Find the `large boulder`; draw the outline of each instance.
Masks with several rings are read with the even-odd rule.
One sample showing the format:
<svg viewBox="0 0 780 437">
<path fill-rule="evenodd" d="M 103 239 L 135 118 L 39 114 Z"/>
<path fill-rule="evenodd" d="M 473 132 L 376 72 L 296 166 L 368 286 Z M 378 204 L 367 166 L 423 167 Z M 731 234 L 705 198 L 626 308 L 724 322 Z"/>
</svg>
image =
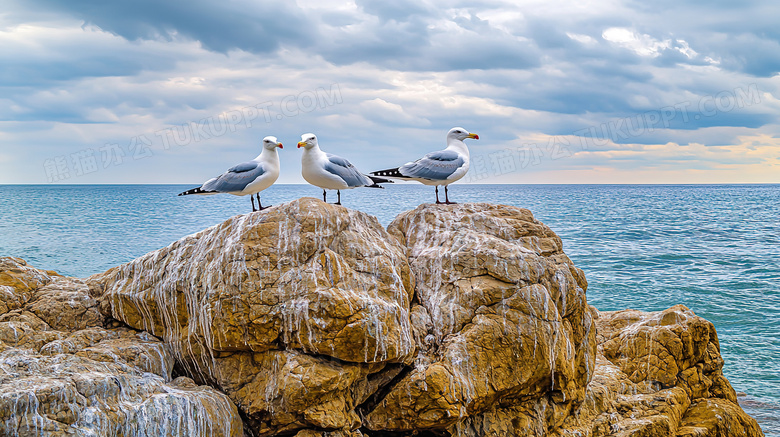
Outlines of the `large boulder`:
<svg viewBox="0 0 780 437">
<path fill-rule="evenodd" d="M 372 381 L 388 381 L 388 375 L 396 373 L 400 363 L 410 362 L 415 351 L 409 313 L 414 287 L 404 248 L 372 216 L 309 198 L 304 198 L 260 212 L 238 216 L 90 279 L 101 292 L 105 315 L 164 338 L 186 370 L 199 381 L 210 383 L 227 393 L 244 412 L 251 427 L 259 436 L 307 428 L 352 430 L 361 425 L 356 409 L 377 387 Z"/>
<path fill-rule="evenodd" d="M 0 279 L 4 306 L 0 306 L 0 436 L 62 436 L 66 435 L 115 436 L 215 436 L 236 437 L 243 434 L 243 426 L 236 408 L 226 396 L 206 386 L 199 386 L 187 377 L 173 378 L 174 357 L 160 340 L 146 333 L 122 327 L 104 318 L 98 310 L 98 302 L 91 296 L 84 280 L 62 277 L 53 273 L 32 268 L 18 258 L 0 258 Z"/>
<path fill-rule="evenodd" d="M 546 226 L 536 220 L 528 210 L 492 204 L 466 204 L 453 206 L 423 205 L 396 218 L 388 230 L 405 245 L 416 283 L 412 322 L 419 349 L 414 366 L 387 394 L 365 418 L 368 429 L 386 431 L 447 430 L 454 435 L 483 435 L 485 421 L 492 421 L 497 405 L 518 411 L 543 408 L 546 412 L 540 419 L 539 427 L 545 431 L 559 426 L 567 414 L 582 401 L 594 367 L 595 347 L 595 330 L 585 299 L 586 282 L 583 274 L 563 252 L 560 238 Z"/>
<path fill-rule="evenodd" d="M 409 268 L 402 248 L 379 224 L 375 217 L 310 198 L 304 198 L 257 214 L 241 215 L 143 256 L 93 279 L 106 284 L 103 297 L 111 317 L 164 338 L 178 349 L 180 356 L 192 358 L 203 349 L 210 352 L 267 351 L 289 348 L 357 363 L 401 362 L 413 352 L 408 310 L 413 290 Z M 211 355 L 197 363 L 208 367 Z"/>
</svg>

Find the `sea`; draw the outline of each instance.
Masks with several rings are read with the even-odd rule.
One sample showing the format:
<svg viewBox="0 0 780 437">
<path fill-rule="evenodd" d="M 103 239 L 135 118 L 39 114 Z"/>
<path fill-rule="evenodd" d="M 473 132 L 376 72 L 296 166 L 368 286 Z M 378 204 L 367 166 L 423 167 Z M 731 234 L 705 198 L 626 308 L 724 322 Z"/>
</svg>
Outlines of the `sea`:
<svg viewBox="0 0 780 437">
<path fill-rule="evenodd" d="M 525 207 L 562 237 L 565 252 L 585 273 L 589 283 L 587 301 L 602 311 L 630 308 L 656 312 L 681 303 L 715 324 L 726 364 L 724 370 L 746 411 L 758 420 L 767 436 L 780 437 L 780 185 L 454 185 L 450 186 L 450 199 L 457 202 L 485 202 Z M 250 198 L 227 195 L 177 197 L 178 193 L 195 185 L 0 185 L 0 255 L 24 258 L 30 265 L 80 278 L 99 273 L 236 215 L 251 212 Z M 342 205 L 375 215 L 384 226 L 400 213 L 434 200 L 433 187 L 398 182 L 383 189 L 361 189 L 342 191 Z M 309 185 L 275 185 L 260 194 L 264 205 L 278 204 L 306 196 L 321 198 L 322 191 Z M 335 202 L 335 191 L 327 199 Z"/>
</svg>

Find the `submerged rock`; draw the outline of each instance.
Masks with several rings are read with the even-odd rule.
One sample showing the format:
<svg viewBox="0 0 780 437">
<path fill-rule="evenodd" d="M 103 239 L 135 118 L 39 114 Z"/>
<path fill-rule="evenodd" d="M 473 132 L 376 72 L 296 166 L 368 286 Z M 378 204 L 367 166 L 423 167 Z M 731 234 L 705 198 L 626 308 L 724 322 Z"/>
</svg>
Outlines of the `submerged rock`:
<svg viewBox="0 0 780 437">
<path fill-rule="evenodd" d="M 600 313 L 586 304 L 586 277 L 563 252 L 561 239 L 524 209 L 490 204 L 424 205 L 401 215 L 385 231 L 373 216 L 306 198 L 255 213 L 239 216 L 86 280 L 64 278 L 26 266 L 20 259 L 0 259 L 0 435 L 263 436 L 334 437 L 438 435 L 443 436 L 762 436 L 759 426 L 737 405 L 735 393 L 722 373 L 723 362 L 714 326 L 681 305 L 655 314 L 630 310 Z"/>
</svg>

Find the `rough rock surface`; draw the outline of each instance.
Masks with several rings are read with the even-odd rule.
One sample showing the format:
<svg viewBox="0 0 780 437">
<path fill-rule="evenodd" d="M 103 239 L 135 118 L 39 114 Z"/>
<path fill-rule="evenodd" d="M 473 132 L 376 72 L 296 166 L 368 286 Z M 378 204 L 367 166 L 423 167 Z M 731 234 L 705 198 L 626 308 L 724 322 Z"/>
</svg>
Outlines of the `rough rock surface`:
<svg viewBox="0 0 780 437">
<path fill-rule="evenodd" d="M 578 411 L 567 418 L 557 435 L 602 436 L 747 436 L 763 436 L 762 432 L 755 420 L 747 415 L 737 404 L 736 393 L 722 373 L 723 361 L 714 325 L 681 305 L 663 311 L 650 313 L 631 310 L 599 313 L 593 308 L 597 320 L 598 346 L 596 372 L 587 389 L 586 400 Z"/>
<path fill-rule="evenodd" d="M 424 205 L 400 215 L 385 231 L 374 217 L 307 197 L 256 213 L 241 215 L 84 281 L 27 267 L 21 259 L 0 259 L 0 403 L 1 435 L 241 435 L 256 436 L 339 437 L 436 436 L 762 436 L 756 422 L 742 411 L 722 370 L 723 363 L 714 326 L 681 305 L 655 314 L 629 310 L 602 314 L 586 304 L 587 280 L 563 252 L 561 239 L 524 209 L 490 204 Z"/>
<path fill-rule="evenodd" d="M 563 253 L 560 239 L 524 209 L 484 204 L 441 207 L 427 204 L 398 218 L 386 232 L 373 217 L 312 199 L 302 199 L 261 212 L 237 217 L 91 279 L 101 291 L 105 315 L 163 337 L 192 376 L 224 390 L 239 407 L 256 435 L 271 435 L 299 430 L 353 432 L 431 430 L 438 433 L 467 429 L 497 407 L 544 409 L 540 427 L 554 430 L 582 399 L 595 363 L 595 331 L 585 299 L 586 278 Z"/>
<path fill-rule="evenodd" d="M 68 278 L 27 266 L 25 262 L 16 258 L 0 258 L 0 414 L 0 436 L 53 436 L 58 435 L 89 436 L 242 436 L 242 424 L 236 408 L 226 396 L 208 387 L 196 385 L 190 378 L 182 377 L 172 380 L 173 357 L 164 344 L 149 334 L 122 327 L 105 319 L 98 310 L 98 303 L 89 293 L 89 289 L 83 280 Z"/>
<path fill-rule="evenodd" d="M 404 249 L 372 216 L 307 197 L 254 214 L 240 215 L 91 279 L 103 292 L 104 311 L 106 315 L 164 338 L 188 372 L 198 380 L 211 383 L 230 396 L 242 410 L 255 434 L 266 435 L 308 428 L 326 430 L 358 428 L 362 423 L 356 410 L 388 376 L 397 373 L 400 363 L 411 362 L 414 350 L 409 311 L 414 287 Z"/>
<path fill-rule="evenodd" d="M 534 219 L 528 210 L 505 206 L 485 204 L 466 204 L 446 207 L 426 205 L 400 215 L 388 228 L 406 247 L 416 282 L 413 326 L 419 349 L 413 369 L 401 379 L 366 418 L 366 426 L 371 430 L 409 431 L 419 429 L 447 430 L 457 435 L 479 435 L 477 422 L 484 422 L 496 406 L 546 410 L 540 426 L 544 430 L 557 428 L 571 409 L 584 399 L 585 389 L 594 367 L 595 331 L 585 299 L 586 282 L 583 273 L 563 254 L 561 239 L 547 227 Z"/>
</svg>

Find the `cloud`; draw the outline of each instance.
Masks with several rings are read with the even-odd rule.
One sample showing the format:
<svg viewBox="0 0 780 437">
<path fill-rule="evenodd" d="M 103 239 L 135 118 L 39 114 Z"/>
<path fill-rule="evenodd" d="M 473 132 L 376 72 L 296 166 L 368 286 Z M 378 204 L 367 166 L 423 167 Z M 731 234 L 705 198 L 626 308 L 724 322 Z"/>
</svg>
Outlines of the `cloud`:
<svg viewBox="0 0 780 437">
<path fill-rule="evenodd" d="M 236 48 L 257 53 L 272 52 L 285 42 L 303 44 L 316 38 L 316 28 L 293 2 L 279 1 L 256 2 L 247 0 L 224 2 L 217 5 L 207 0 L 173 0 L 162 2 L 150 0 L 139 0 L 131 2 L 114 2 L 108 3 L 98 0 L 76 0 L 65 2 L 53 0 L 35 0 L 30 3 L 39 7 L 64 12 L 78 19 L 129 40 L 156 40 L 175 41 L 183 37 L 199 41 L 207 49 L 225 53 Z"/>
<path fill-rule="evenodd" d="M 380 168 L 391 155 L 403 161 L 444 146 L 444 132 L 457 124 L 479 133 L 482 139 L 472 145 L 474 151 L 495 151 L 564 137 L 573 143 L 592 136 L 591 161 L 578 153 L 569 160 L 554 160 L 539 166 L 559 181 L 602 177 L 587 168 L 610 156 L 609 177 L 637 181 L 626 169 L 642 169 L 635 174 L 649 175 L 654 165 L 665 175 L 689 167 L 716 173 L 719 168 L 691 164 L 699 153 L 705 162 L 728 149 L 737 166 L 757 174 L 763 158 L 743 152 L 751 160 L 736 160 L 735 150 L 761 149 L 764 158 L 774 146 L 780 108 L 777 75 L 780 70 L 780 32 L 774 22 L 780 7 L 763 1 L 740 5 L 663 1 L 652 6 L 631 0 L 550 3 L 534 0 L 519 7 L 512 1 L 401 2 L 314 0 L 258 2 L 239 0 L 217 6 L 203 0 L 121 4 L 96 1 L 11 0 L 0 20 L 0 63 L 0 133 L 4 147 L 3 182 L 47 182 L 42 161 L 117 143 L 127 152 L 133 139 L 144 135 L 152 141 L 153 156 L 89 175 L 77 181 L 131 181 L 140 174 L 162 182 L 197 181 L 211 174 L 216 159 L 226 167 L 253 154 L 259 138 L 271 133 L 288 142 L 311 130 L 362 168 Z M 268 111 L 226 133 L 166 147 L 157 133 L 244 111 L 258 105 Z M 283 182 L 301 182 L 295 153 L 283 154 Z M 299 99 L 336 88 L 330 104 L 302 107 Z M 744 105 L 732 104 L 741 92 Z M 160 169 L 182 167 L 174 174 Z"/>
<path fill-rule="evenodd" d="M 671 42 L 669 39 L 660 41 L 646 34 L 640 34 L 630 29 L 614 27 L 605 30 L 602 34 L 602 38 L 615 44 L 633 51 L 640 56 L 658 57 L 662 51 L 670 48 Z"/>
<path fill-rule="evenodd" d="M 588 35 L 572 33 L 570 32 L 565 32 L 566 36 L 567 36 L 571 39 L 583 44 L 587 44 L 590 45 L 599 43 L 595 40 L 595 39 Z"/>
<path fill-rule="evenodd" d="M 51 85 L 58 82 L 87 77 L 114 76 L 131 76 L 146 70 L 165 70 L 173 67 L 176 59 L 188 59 L 187 44 L 176 46 L 147 41 L 134 44 L 96 28 L 83 27 L 73 20 L 52 24 L 23 24 L 0 30 L 0 44 L 4 47 L 0 59 L 4 66 L 0 71 L 0 87 L 35 87 Z"/>
<path fill-rule="evenodd" d="M 361 110 L 361 115 L 367 119 L 376 121 L 385 124 L 401 126 L 420 127 L 428 126 L 432 123 L 425 118 L 415 116 L 406 112 L 402 106 L 397 104 L 388 102 L 380 98 L 364 101 L 359 106 Z"/>
<path fill-rule="evenodd" d="M 392 2 L 388 2 L 380 0 L 355 0 L 357 6 L 367 13 L 378 17 L 383 21 L 389 21 L 391 20 L 399 22 L 407 21 L 413 16 L 427 14 L 428 10 L 424 2 L 412 0 L 401 0 Z"/>
</svg>

